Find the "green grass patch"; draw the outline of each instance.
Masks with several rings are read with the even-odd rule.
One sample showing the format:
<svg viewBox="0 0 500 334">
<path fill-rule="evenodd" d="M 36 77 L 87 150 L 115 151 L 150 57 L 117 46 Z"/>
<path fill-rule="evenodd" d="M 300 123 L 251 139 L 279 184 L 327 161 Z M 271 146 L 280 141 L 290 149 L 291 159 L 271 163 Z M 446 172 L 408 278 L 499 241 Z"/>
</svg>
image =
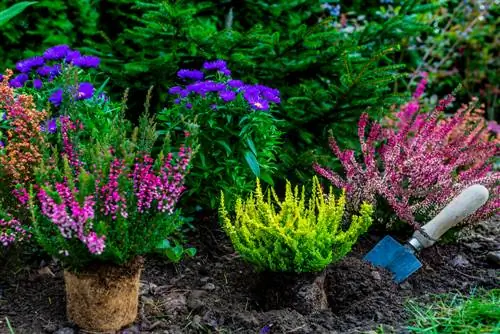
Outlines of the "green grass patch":
<svg viewBox="0 0 500 334">
<path fill-rule="evenodd" d="M 424 333 L 428 334 L 437 333 L 441 334 L 452 333 L 474 334 L 477 333 L 500 334 L 500 289 L 494 289 L 490 290 L 475 290 L 468 296 L 460 294 L 452 294 L 438 295 L 434 296 L 432 302 L 423 306 L 421 302 L 413 301 L 409 302 L 408 306 L 408 310 L 411 315 L 408 330 L 413 333 Z"/>
</svg>

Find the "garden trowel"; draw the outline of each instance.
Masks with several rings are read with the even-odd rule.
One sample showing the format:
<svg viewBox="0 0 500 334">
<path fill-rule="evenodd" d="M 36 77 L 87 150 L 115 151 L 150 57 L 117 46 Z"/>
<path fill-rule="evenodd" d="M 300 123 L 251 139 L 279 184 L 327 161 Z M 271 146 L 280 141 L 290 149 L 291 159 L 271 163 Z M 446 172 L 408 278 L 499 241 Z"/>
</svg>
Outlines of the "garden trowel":
<svg viewBox="0 0 500 334">
<path fill-rule="evenodd" d="M 363 259 L 377 266 L 386 268 L 394 274 L 393 279 L 398 283 L 402 282 L 423 265 L 414 254 L 425 248 L 432 246 L 444 233 L 480 208 L 488 200 L 489 194 L 488 190 L 482 185 L 472 185 L 464 190 L 455 198 L 434 218 L 419 230 L 415 231 L 410 240 L 404 246 L 389 236 L 384 237 Z"/>
</svg>

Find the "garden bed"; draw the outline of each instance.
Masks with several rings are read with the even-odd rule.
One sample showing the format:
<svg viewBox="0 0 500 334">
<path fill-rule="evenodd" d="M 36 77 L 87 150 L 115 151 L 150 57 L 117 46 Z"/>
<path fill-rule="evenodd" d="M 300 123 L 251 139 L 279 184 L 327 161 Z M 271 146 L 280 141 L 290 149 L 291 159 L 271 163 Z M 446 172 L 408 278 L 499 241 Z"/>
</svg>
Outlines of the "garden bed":
<svg viewBox="0 0 500 334">
<path fill-rule="evenodd" d="M 235 255 L 226 237 L 207 222 L 200 224 L 199 234 L 190 240 L 197 240 L 198 255 L 175 266 L 159 258 L 148 258 L 141 282 L 141 296 L 139 317 L 134 325 L 122 333 L 258 333 L 267 326 L 271 328 L 271 333 L 356 333 L 376 329 L 383 325 L 387 331 L 404 332 L 407 316 L 404 305 L 406 300 L 416 298 L 425 301 L 427 295 L 457 291 L 467 293 L 476 287 L 492 288 L 500 285 L 500 270 L 486 259 L 486 252 L 500 248 L 498 219 L 478 226 L 466 241 L 459 244 L 439 245 L 423 251 L 420 257 L 424 266 L 407 281 L 399 285 L 393 283 L 388 272 L 372 267 L 360 259 L 383 235 L 372 234 L 361 239 L 350 254 L 340 262 L 327 268 L 326 283 L 329 310 L 305 316 L 292 309 L 280 308 L 267 310 L 265 303 L 257 304 L 264 296 L 259 296 L 257 275 Z M 0 286 L 0 333 L 9 333 L 5 319 L 7 317 L 15 333 L 77 333 L 65 317 L 64 286 L 61 267 L 53 263 L 41 269 L 8 265 L 2 267 Z"/>
</svg>

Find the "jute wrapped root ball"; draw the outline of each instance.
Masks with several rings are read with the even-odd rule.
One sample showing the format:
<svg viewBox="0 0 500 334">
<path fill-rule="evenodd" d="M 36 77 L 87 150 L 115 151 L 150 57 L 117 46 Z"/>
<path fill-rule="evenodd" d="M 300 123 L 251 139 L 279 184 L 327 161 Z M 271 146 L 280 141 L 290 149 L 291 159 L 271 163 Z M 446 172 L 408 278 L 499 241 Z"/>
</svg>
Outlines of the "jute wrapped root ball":
<svg viewBox="0 0 500 334">
<path fill-rule="evenodd" d="M 116 331 L 134 322 L 137 316 L 138 304 L 139 283 L 143 261 L 140 257 L 125 266 L 101 266 L 95 270 L 76 273 L 67 270 L 63 271 L 66 291 L 67 313 L 68 319 L 84 330 L 103 331 Z"/>
<path fill-rule="evenodd" d="M 92 83 L 82 80 L 85 70 L 99 66 L 99 58 L 91 56 L 82 56 L 64 44 L 45 50 L 44 57 L 35 57 L 38 65 L 55 66 L 62 71 L 50 81 L 50 94 L 30 96 L 34 99 L 43 99 L 32 106 L 16 105 L 16 113 L 10 113 L 6 121 L 14 121 L 13 115 L 22 119 L 29 119 L 37 105 L 51 105 L 51 118 L 38 120 L 29 126 L 37 128 L 37 159 L 30 179 L 16 181 L 16 205 L 29 212 L 30 221 L 24 220 L 21 227 L 15 219 L 9 219 L 9 226 L 29 232 L 44 251 L 59 260 L 65 269 L 64 277 L 67 295 L 67 317 L 76 325 L 89 332 L 117 331 L 135 321 L 138 310 L 138 290 L 142 264 L 140 257 L 153 252 L 158 253 L 158 249 L 172 261 L 179 261 L 185 253 L 183 246 L 169 241 L 172 234 L 180 235 L 183 222 L 176 210 L 176 205 L 185 189 L 185 178 L 190 169 L 194 132 L 187 125 L 183 140 L 174 146 L 169 144 L 168 138 L 158 136 L 153 118 L 147 113 L 141 116 L 138 127 L 134 128 L 124 117 L 125 102 L 117 103 L 108 98 L 93 98 L 97 91 Z M 34 136 L 19 136 L 20 140 L 32 140 Z M 7 81 L 2 81 L 0 89 L 6 90 Z M 27 66 L 35 60 L 31 58 L 22 63 Z M 18 141 L 10 141 L 5 144 L 9 148 Z M 17 98 L 17 92 L 9 90 Z"/>
</svg>

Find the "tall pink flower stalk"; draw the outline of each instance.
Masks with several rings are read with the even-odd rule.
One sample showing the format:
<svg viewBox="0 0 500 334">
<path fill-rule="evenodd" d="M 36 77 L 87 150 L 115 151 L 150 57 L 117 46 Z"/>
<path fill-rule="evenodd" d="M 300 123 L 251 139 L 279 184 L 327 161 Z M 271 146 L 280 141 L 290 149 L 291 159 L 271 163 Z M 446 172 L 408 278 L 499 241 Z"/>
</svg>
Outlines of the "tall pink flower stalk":
<svg viewBox="0 0 500 334">
<path fill-rule="evenodd" d="M 95 202 L 92 196 L 87 196 L 82 205 L 78 202 L 72 190 L 65 183 L 55 183 L 55 190 L 59 200 L 54 199 L 45 189 L 38 190 L 38 198 L 40 202 L 41 213 L 57 226 L 62 236 L 67 239 L 76 238 L 86 245 L 90 253 L 95 254 L 100 254 L 104 251 L 105 245 L 105 236 L 99 237 L 92 229 L 93 225 L 92 222 L 95 216 Z"/>
<path fill-rule="evenodd" d="M 134 183 L 134 189 L 137 200 L 137 212 L 143 212 L 151 208 L 154 200 L 157 204 L 156 209 L 161 212 L 167 212 L 172 213 L 176 203 L 185 189 L 184 184 L 184 179 L 189 163 L 191 156 L 191 149 L 181 146 L 179 151 L 177 164 L 172 164 L 173 156 L 170 152 L 164 160 L 159 172 L 156 172 L 153 167 L 154 161 L 150 156 L 144 156 L 140 162 L 136 162 L 132 175 Z"/>
<path fill-rule="evenodd" d="M 363 114 L 358 123 L 358 133 L 361 146 L 363 161 L 358 163 L 352 150 L 341 151 L 333 137 L 330 138 L 330 146 L 333 152 L 340 161 L 345 171 L 345 177 L 315 163 L 314 170 L 338 187 L 345 188 L 352 201 L 357 205 L 366 200 L 374 204 L 379 197 L 385 199 L 400 220 L 407 222 L 415 228 L 419 227 L 416 216 L 428 219 L 435 215 L 461 191 L 472 184 L 482 184 L 490 190 L 490 199 L 474 216 L 469 218 L 468 222 L 484 219 L 498 212 L 500 207 L 500 172 L 492 172 L 492 158 L 498 155 L 499 149 L 498 143 L 478 140 L 481 125 L 469 132 L 465 132 L 455 136 L 453 141 L 448 140 L 449 134 L 466 120 L 464 116 L 470 108 L 474 108 L 473 104 L 460 108 L 453 116 L 445 121 L 439 120 L 445 110 L 455 99 L 451 95 L 443 99 L 433 111 L 423 114 L 422 123 L 415 116 L 410 120 L 402 120 L 403 124 L 395 127 L 384 129 L 380 124 L 373 122 L 367 135 L 366 131 L 369 124 L 368 115 Z"/>
</svg>

